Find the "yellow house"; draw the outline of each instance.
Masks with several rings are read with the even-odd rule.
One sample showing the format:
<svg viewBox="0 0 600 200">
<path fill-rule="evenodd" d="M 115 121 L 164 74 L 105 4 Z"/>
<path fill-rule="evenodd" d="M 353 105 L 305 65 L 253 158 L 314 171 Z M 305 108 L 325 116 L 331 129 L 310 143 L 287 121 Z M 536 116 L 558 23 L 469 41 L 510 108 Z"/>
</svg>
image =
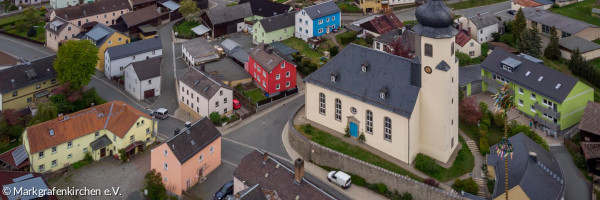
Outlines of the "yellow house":
<svg viewBox="0 0 600 200">
<path fill-rule="evenodd" d="M 60 169 L 83 159 L 87 153 L 95 160 L 114 155 L 119 155 L 119 150 L 124 149 L 129 156 L 142 150 L 148 145 L 155 141 L 157 123 L 148 115 L 120 101 L 114 101 L 66 115 L 60 115 L 56 118 L 27 128 L 22 137 L 24 146 L 29 156 L 32 172 L 50 172 Z"/>
<path fill-rule="evenodd" d="M 379 13 L 382 9 L 382 4 L 381 0 L 359 0 L 359 5 L 362 10 L 364 14 L 369 13 Z"/>
<path fill-rule="evenodd" d="M 41 98 L 46 98 L 50 93 L 54 89 L 59 85 L 56 79 L 56 72 L 53 68 L 52 64 L 56 55 L 47 57 L 20 64 L 0 71 L 0 101 L 2 102 L 0 105 L 0 110 L 11 109 L 19 110 L 26 107 L 31 103 L 36 101 Z"/>
<path fill-rule="evenodd" d="M 97 69 L 103 72 L 104 70 L 104 60 L 105 52 L 107 48 L 124 44 L 129 43 L 130 39 L 129 37 L 109 27 L 102 24 L 98 24 L 84 35 L 80 39 L 86 39 L 91 41 L 95 44 L 98 49 L 98 53 L 99 61 L 98 59 Z"/>
</svg>

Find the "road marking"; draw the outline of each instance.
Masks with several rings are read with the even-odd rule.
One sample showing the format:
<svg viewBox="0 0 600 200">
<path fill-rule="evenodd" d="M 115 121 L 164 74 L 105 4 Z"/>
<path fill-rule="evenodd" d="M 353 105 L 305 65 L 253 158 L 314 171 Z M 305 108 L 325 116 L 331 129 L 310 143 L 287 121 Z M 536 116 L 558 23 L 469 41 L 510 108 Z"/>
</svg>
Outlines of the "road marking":
<svg viewBox="0 0 600 200">
<path fill-rule="evenodd" d="M 510 10 L 510 8 L 508 9 L 502 10 L 495 13 L 493 14 L 495 15 L 499 13 L 503 13 L 505 11 Z"/>
<path fill-rule="evenodd" d="M 46 52 L 40 50 L 34 47 L 27 44 L 21 42 L 17 40 L 11 39 L 13 38 L 8 38 L 4 36 L 0 36 L 0 38 L 16 43 L 17 43 L 24 46 L 28 47 L 35 50 L 36 51 L 38 51 L 42 53 L 51 56 L 49 55 L 53 55 L 54 54 L 50 54 Z"/>
<path fill-rule="evenodd" d="M 235 164 L 224 159 L 221 160 L 226 163 L 234 166 L 235 167 L 239 166 Z"/>
<path fill-rule="evenodd" d="M 224 138 L 221 139 L 227 141 L 246 147 L 252 149 L 257 149 L 259 148 L 243 143 L 227 138 L 222 137 Z M 261 151 L 266 152 L 271 156 L 274 156 L 281 160 L 288 161 L 286 162 L 294 163 L 291 160 L 284 158 L 283 157 L 273 153 L 267 151 L 263 149 L 260 149 Z"/>
</svg>

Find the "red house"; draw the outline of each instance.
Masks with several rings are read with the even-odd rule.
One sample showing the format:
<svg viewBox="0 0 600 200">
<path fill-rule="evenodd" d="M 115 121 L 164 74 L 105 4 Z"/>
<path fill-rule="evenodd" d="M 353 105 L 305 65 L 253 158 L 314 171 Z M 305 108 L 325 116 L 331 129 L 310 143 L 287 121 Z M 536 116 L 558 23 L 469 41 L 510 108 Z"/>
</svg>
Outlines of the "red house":
<svg viewBox="0 0 600 200">
<path fill-rule="evenodd" d="M 250 51 L 249 55 L 249 59 L 245 67 L 247 72 L 252 76 L 254 81 L 265 91 L 270 95 L 291 89 L 296 88 L 296 65 L 283 54 L 268 44 L 260 44 Z"/>
</svg>

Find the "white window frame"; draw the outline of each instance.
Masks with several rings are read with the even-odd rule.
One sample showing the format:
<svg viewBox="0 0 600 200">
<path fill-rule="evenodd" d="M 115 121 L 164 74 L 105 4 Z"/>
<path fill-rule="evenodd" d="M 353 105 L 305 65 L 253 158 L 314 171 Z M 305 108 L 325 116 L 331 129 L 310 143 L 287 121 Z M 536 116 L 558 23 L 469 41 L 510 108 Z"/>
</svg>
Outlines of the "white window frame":
<svg viewBox="0 0 600 200">
<path fill-rule="evenodd" d="M 286 89 L 288 86 L 289 88 L 291 84 L 290 81 L 287 81 L 286 84 Z"/>
<path fill-rule="evenodd" d="M 368 110 L 366 110 L 366 132 L 370 134 L 373 134 L 373 115 L 372 111 Z"/>
<path fill-rule="evenodd" d="M 166 172 L 168 169 L 168 165 L 165 161 L 163 164 L 163 167 Z"/>
<path fill-rule="evenodd" d="M 290 77 L 291 75 L 290 71 L 287 71 L 286 73 L 286 77 Z"/>
<path fill-rule="evenodd" d="M 525 105 L 522 103 L 524 103 L 522 99 L 519 99 L 518 101 L 518 105 L 521 106 Z"/>
<path fill-rule="evenodd" d="M 519 94 L 523 94 L 524 91 L 522 87 L 519 87 Z"/>
<path fill-rule="evenodd" d="M 530 98 L 533 100 L 537 100 L 536 97 L 537 96 L 533 93 L 531 93 Z"/>
<path fill-rule="evenodd" d="M 276 90 L 279 90 L 280 88 L 280 84 L 276 84 Z"/>
<path fill-rule="evenodd" d="M 163 154 L 166 158 L 168 156 L 168 152 L 165 148 L 163 151 Z"/>
<path fill-rule="evenodd" d="M 210 149 L 210 154 L 213 154 L 214 152 L 214 146 L 211 146 Z"/>
<path fill-rule="evenodd" d="M 326 113 L 326 97 L 324 93 L 319 93 L 319 113 L 323 115 L 327 114 Z"/>
<path fill-rule="evenodd" d="M 342 113 L 342 103 L 340 99 L 338 98 L 336 98 L 335 101 L 335 119 L 338 121 L 342 121 L 341 115 Z"/>
<path fill-rule="evenodd" d="M 276 74 L 276 78 L 275 76 L 276 80 L 278 80 L 280 79 L 280 74 Z"/>
<path fill-rule="evenodd" d="M 384 140 L 392 142 L 392 137 L 391 133 L 392 133 L 391 119 L 388 117 L 384 117 Z"/>
<path fill-rule="evenodd" d="M 199 162 L 202 162 L 203 160 L 203 154 L 200 154 L 199 158 Z"/>
</svg>

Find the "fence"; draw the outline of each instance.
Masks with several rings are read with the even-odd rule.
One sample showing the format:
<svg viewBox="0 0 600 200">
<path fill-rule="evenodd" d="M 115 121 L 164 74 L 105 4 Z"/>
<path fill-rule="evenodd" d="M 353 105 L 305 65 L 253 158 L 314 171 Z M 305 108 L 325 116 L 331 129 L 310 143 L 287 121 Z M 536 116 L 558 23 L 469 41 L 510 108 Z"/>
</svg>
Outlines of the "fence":
<svg viewBox="0 0 600 200">
<path fill-rule="evenodd" d="M 570 139 L 568 137 L 564 137 L 564 144 L 566 148 L 570 151 L 575 152 L 580 152 L 581 150 L 580 146 L 578 145 Z"/>
<path fill-rule="evenodd" d="M 239 91 L 234 89 L 233 92 L 233 94 L 234 98 L 238 100 L 242 105 L 246 105 L 249 109 L 249 112 L 240 116 L 240 120 L 243 120 L 255 114 L 256 114 L 256 104 L 252 102 L 245 96 Z"/>
<path fill-rule="evenodd" d="M 276 101 L 278 100 L 294 94 L 297 94 L 298 92 L 298 88 L 294 88 L 294 89 L 283 92 L 279 94 L 257 102 L 257 107 L 264 106 L 262 105 L 268 104 L 274 101 Z"/>
</svg>

